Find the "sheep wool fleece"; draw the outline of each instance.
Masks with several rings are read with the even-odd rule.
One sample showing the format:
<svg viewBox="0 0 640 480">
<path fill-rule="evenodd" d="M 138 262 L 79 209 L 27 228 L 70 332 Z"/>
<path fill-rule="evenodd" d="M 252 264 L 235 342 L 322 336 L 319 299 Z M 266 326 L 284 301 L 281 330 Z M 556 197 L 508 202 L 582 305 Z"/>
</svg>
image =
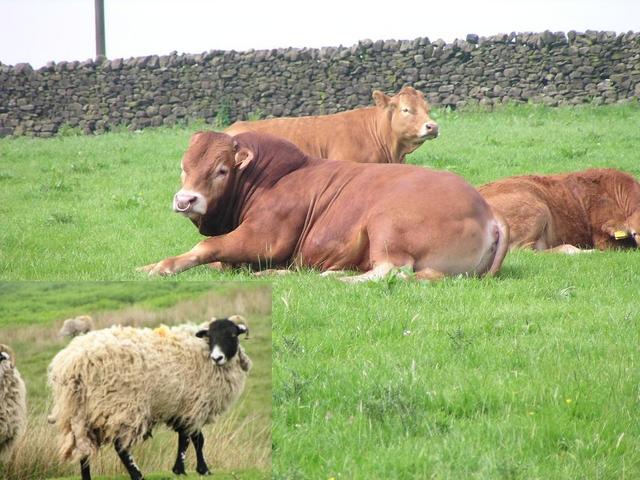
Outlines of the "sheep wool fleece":
<svg viewBox="0 0 640 480">
<path fill-rule="evenodd" d="M 15 443 L 24 431 L 26 423 L 26 389 L 25 384 L 18 371 L 13 364 L 8 361 L 4 361 L 0 363 L 0 459 L 6 458 L 10 453 Z"/>
<path fill-rule="evenodd" d="M 110 328 L 91 332 L 73 339 L 68 346 L 56 355 L 49 366 L 49 383 L 53 393 L 54 403 L 52 413 L 62 437 L 60 453 L 64 459 L 76 461 L 94 455 L 101 445 L 119 440 L 124 448 L 128 449 L 148 436 L 156 424 L 163 423 L 194 433 L 225 411 L 242 393 L 251 362 L 242 349 L 226 364 L 218 367 L 210 358 L 207 342 L 187 332 L 162 326 L 155 329 L 114 326 Z"/>
</svg>

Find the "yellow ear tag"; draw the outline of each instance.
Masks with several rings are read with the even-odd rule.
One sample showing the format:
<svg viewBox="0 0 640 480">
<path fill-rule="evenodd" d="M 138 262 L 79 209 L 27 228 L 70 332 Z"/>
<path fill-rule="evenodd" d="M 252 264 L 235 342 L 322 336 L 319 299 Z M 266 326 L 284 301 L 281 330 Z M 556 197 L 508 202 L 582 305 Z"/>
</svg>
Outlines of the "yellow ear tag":
<svg viewBox="0 0 640 480">
<path fill-rule="evenodd" d="M 160 326 L 154 329 L 154 333 L 162 337 L 166 337 L 169 332 L 169 328 L 164 325 L 160 325 Z"/>
<path fill-rule="evenodd" d="M 624 239 L 629 237 L 629 233 L 625 231 L 619 230 L 614 232 L 614 238 L 617 240 Z"/>
</svg>

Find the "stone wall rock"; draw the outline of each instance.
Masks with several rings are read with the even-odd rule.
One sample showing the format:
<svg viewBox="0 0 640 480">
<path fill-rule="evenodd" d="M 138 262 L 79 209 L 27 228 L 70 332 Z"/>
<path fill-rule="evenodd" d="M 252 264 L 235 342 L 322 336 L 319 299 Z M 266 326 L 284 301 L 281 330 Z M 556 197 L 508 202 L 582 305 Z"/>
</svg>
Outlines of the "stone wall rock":
<svg viewBox="0 0 640 480">
<path fill-rule="evenodd" d="M 546 32 L 539 33 L 511 33 L 483 37 L 473 34 L 452 43 L 424 38 L 380 41 L 364 40 L 350 47 L 296 48 L 246 51 L 242 52 L 213 50 L 195 55 L 173 53 L 125 59 L 105 59 L 52 63 L 35 70 L 28 64 L 0 65 L 0 135 L 52 136 L 63 126 L 89 133 L 101 133 L 121 124 L 133 129 L 200 120 L 212 124 L 257 117 L 327 114 L 372 104 L 371 93 L 374 88 L 393 93 L 408 83 L 423 91 L 434 106 L 460 107 L 471 104 L 491 105 L 507 102 L 531 102 L 555 105 L 588 103 L 607 104 L 637 99 L 640 95 L 640 33 L 589 32 Z"/>
</svg>

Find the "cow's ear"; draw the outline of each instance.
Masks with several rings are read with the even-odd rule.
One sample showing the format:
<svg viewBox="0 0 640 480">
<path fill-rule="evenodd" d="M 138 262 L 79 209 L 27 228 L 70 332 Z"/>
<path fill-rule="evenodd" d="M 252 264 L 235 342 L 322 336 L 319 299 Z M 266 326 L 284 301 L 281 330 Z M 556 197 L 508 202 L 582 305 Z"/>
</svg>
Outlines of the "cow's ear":
<svg viewBox="0 0 640 480">
<path fill-rule="evenodd" d="M 243 147 L 238 150 L 235 154 L 235 166 L 238 170 L 242 170 L 247 167 L 252 160 L 254 156 L 252 152 L 247 148 Z"/>
<path fill-rule="evenodd" d="M 391 98 L 382 92 L 378 90 L 374 90 L 372 94 L 372 96 L 374 100 L 376 106 L 382 108 L 386 108 L 389 104 L 391 100 Z"/>
<path fill-rule="evenodd" d="M 204 131 L 200 131 L 191 135 L 189 143 L 189 147 L 193 146 L 198 140 L 205 132 Z"/>
</svg>

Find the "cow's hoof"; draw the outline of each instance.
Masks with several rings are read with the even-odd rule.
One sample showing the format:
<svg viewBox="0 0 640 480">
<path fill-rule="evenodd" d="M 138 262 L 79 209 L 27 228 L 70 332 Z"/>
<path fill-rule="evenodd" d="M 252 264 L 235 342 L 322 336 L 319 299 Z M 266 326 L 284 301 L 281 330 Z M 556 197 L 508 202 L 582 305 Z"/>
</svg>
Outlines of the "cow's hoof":
<svg viewBox="0 0 640 480">
<path fill-rule="evenodd" d="M 291 274 L 293 270 L 283 269 L 268 269 L 259 271 L 253 273 L 254 276 L 270 276 L 275 275 L 279 276 Z"/>
<path fill-rule="evenodd" d="M 167 268 L 162 267 L 154 269 L 150 273 L 149 271 L 149 276 L 169 276 L 174 274 L 174 272 Z"/>
<path fill-rule="evenodd" d="M 174 466 L 172 470 L 172 472 L 176 475 L 186 475 L 186 472 L 184 466 L 180 467 L 176 467 Z"/>
<path fill-rule="evenodd" d="M 164 276 L 173 275 L 175 272 L 168 266 L 162 262 L 158 262 L 160 263 L 151 264 L 141 267 L 135 270 L 146 273 L 150 276 Z"/>
<path fill-rule="evenodd" d="M 342 270 L 329 270 L 322 272 L 318 275 L 321 277 L 332 277 L 340 275 L 346 275 L 347 273 L 346 271 Z"/>
<path fill-rule="evenodd" d="M 573 245 L 569 244 L 564 244 L 552 249 L 556 252 L 561 253 L 568 255 L 573 255 L 585 253 L 590 253 L 594 251 L 593 249 L 585 250 L 587 249 L 581 249 Z"/>
<path fill-rule="evenodd" d="M 360 283 L 364 281 L 359 275 L 355 275 L 353 276 L 348 276 L 338 277 L 337 279 L 345 283 L 351 284 Z"/>
</svg>

